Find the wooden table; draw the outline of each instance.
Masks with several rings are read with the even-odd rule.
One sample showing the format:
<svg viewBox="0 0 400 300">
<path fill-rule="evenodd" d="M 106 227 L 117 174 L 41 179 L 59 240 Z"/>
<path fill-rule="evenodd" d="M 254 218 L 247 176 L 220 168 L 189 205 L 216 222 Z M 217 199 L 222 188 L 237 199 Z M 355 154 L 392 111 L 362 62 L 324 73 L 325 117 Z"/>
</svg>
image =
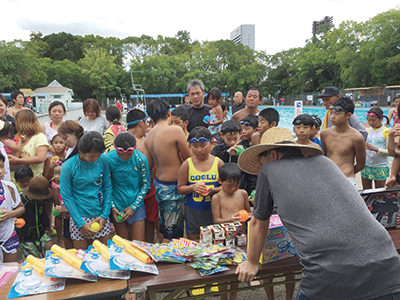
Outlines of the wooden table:
<svg viewBox="0 0 400 300">
<path fill-rule="evenodd" d="M 118 298 L 125 294 L 128 290 L 128 284 L 127 280 L 105 279 L 106 278 L 99 278 L 98 282 L 90 282 L 74 279 L 67 279 L 66 282 L 65 289 L 62 291 L 53 292 L 28 296 L 21 298 L 16 298 L 14 299 L 44 300 L 73 299 L 77 300 L 79 299 L 83 300 L 96 299 Z M 18 273 L 17 271 L 12 278 L 8 280 L 6 284 L 0 289 L 0 299 L 7 299 L 7 296 L 13 284 Z M 4 263 L 5 266 L 21 266 L 21 264 L 13 263 Z"/>
<path fill-rule="evenodd" d="M 192 286 L 206 285 L 204 297 L 208 295 L 214 295 L 223 294 L 234 290 L 214 292 L 210 293 L 209 288 L 216 285 L 224 286 L 228 283 L 239 283 L 235 274 L 236 266 L 230 266 L 230 270 L 212 275 L 206 276 L 200 276 L 198 271 L 194 269 L 187 264 L 180 264 L 158 263 L 159 275 L 154 275 L 132 272 L 129 282 L 130 293 L 146 291 L 148 299 L 156 300 L 156 292 L 168 291 L 168 295 L 163 300 L 178 299 L 194 299 L 191 295 L 191 291 L 198 288 Z M 235 291 L 250 289 L 257 289 L 263 286 L 281 284 L 300 281 L 300 276 L 296 276 L 295 280 L 285 281 L 285 275 L 300 275 L 303 268 L 299 262 L 299 257 L 297 256 L 270 263 L 261 266 L 256 278 L 259 280 L 268 279 L 284 278 L 277 283 L 266 283 L 256 286 L 242 286 Z M 400 229 L 388 231 L 391 236 L 398 252 L 400 253 Z"/>
</svg>

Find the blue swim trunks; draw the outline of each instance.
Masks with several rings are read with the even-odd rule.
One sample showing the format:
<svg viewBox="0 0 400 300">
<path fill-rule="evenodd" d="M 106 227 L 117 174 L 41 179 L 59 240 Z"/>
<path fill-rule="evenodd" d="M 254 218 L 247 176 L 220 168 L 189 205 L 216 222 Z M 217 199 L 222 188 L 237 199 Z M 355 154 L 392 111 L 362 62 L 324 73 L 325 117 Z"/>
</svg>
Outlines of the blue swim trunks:
<svg viewBox="0 0 400 300">
<path fill-rule="evenodd" d="M 145 205 L 142 205 L 141 207 L 136 210 L 132 217 L 127 220 L 127 223 L 130 224 L 144 220 L 146 217 L 146 210 Z"/>
<path fill-rule="evenodd" d="M 177 182 L 167 182 L 161 181 L 157 178 L 155 178 L 154 183 L 155 191 L 158 204 L 159 208 L 160 228 L 160 232 L 163 234 L 165 239 L 170 239 L 183 237 L 184 223 L 184 211 L 185 195 L 179 195 L 177 188 Z"/>
</svg>

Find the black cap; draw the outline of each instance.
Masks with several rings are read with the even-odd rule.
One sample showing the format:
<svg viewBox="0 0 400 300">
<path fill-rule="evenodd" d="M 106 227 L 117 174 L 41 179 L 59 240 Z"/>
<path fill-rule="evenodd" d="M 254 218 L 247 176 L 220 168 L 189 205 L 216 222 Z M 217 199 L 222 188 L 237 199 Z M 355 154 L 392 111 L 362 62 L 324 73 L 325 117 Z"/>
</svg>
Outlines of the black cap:
<svg viewBox="0 0 400 300">
<path fill-rule="evenodd" d="M 321 92 L 321 94 L 318 94 L 317 98 L 319 98 L 327 96 L 327 97 L 335 95 L 339 95 L 340 93 L 338 88 L 333 86 L 329 86 L 331 87 L 324 87 Z"/>
</svg>

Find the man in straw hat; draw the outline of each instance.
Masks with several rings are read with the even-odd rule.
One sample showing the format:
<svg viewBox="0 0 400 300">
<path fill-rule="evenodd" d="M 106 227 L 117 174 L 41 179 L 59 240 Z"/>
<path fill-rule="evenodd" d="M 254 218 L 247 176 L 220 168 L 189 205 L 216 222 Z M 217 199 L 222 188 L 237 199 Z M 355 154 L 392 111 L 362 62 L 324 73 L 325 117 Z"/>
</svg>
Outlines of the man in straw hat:
<svg viewBox="0 0 400 300">
<path fill-rule="evenodd" d="M 249 236 L 248 259 L 237 267 L 238 280 L 248 282 L 253 280 L 259 268 L 258 261 L 266 240 L 270 217 L 275 207 L 292 239 L 304 269 L 298 292 L 297 299 L 400 299 L 400 260 L 391 238 L 383 226 L 378 223 L 369 211 L 363 200 L 335 163 L 323 155 L 321 150 L 310 146 L 295 144 L 290 131 L 282 128 L 271 128 L 262 137 L 261 144 L 249 148 L 240 155 L 238 163 L 243 171 L 253 174 L 259 174 L 253 216 L 250 223 Z M 390 298 L 382 298 L 385 294 Z"/>
</svg>

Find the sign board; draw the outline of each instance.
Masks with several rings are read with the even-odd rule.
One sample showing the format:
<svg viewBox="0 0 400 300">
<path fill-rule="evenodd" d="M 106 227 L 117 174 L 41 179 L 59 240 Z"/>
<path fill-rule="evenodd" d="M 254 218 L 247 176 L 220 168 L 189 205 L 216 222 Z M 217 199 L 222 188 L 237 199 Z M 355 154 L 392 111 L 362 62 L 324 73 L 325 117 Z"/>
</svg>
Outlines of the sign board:
<svg viewBox="0 0 400 300">
<path fill-rule="evenodd" d="M 296 101 L 294 102 L 295 106 L 294 104 L 295 110 L 295 117 L 300 114 L 302 114 L 303 105 L 302 101 Z"/>
</svg>

